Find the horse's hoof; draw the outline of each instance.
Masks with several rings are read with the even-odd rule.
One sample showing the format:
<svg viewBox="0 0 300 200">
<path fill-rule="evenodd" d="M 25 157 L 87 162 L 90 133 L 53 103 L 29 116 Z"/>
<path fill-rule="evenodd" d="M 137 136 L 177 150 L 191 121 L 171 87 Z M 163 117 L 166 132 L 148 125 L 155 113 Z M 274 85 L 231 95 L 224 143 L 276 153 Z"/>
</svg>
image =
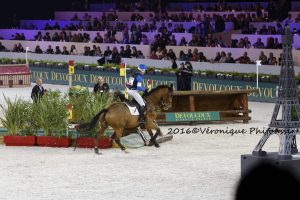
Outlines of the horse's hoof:
<svg viewBox="0 0 300 200">
<path fill-rule="evenodd" d="M 153 146 L 153 142 L 149 142 L 147 146 Z"/>
<path fill-rule="evenodd" d="M 131 153 L 126 149 L 121 151 L 123 151 L 123 152 L 127 154 L 127 153 Z"/>
<path fill-rule="evenodd" d="M 161 146 L 159 144 L 155 144 L 155 147 L 158 148 Z"/>
<path fill-rule="evenodd" d="M 99 155 L 103 154 L 97 149 L 95 149 L 95 154 Z"/>
</svg>

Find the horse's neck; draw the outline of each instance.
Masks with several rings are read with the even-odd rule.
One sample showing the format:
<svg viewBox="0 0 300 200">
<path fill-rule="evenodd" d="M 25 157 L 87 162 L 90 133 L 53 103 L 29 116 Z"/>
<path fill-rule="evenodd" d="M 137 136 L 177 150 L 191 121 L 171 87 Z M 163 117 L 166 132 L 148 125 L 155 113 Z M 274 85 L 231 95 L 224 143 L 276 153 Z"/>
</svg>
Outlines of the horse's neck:
<svg viewBox="0 0 300 200">
<path fill-rule="evenodd" d="M 150 95 L 146 97 L 146 99 L 152 106 L 156 108 L 159 104 L 159 101 L 161 97 L 162 96 L 158 95 L 157 96 L 158 92 L 155 92 Z"/>
</svg>

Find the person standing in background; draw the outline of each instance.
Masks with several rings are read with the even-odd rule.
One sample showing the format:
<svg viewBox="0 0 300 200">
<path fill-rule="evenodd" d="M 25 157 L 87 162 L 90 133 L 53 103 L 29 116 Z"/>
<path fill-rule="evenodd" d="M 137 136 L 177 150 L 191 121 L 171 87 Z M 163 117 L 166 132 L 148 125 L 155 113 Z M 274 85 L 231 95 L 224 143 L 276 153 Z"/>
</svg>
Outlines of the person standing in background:
<svg viewBox="0 0 300 200">
<path fill-rule="evenodd" d="M 191 78 L 193 74 L 193 68 L 190 62 L 188 61 L 185 62 L 187 63 L 181 63 L 181 67 L 179 69 L 176 74 L 177 76 L 177 90 L 180 91 L 190 91 L 191 89 Z"/>
<path fill-rule="evenodd" d="M 40 78 L 36 80 L 36 84 L 33 88 L 31 94 L 31 98 L 32 98 L 34 103 L 35 103 L 44 95 L 46 90 L 44 88 L 42 85 L 42 78 L 41 80 Z"/>
<path fill-rule="evenodd" d="M 109 87 L 107 83 L 106 84 L 103 78 L 104 77 L 99 76 L 97 79 L 97 84 L 95 84 L 94 89 L 94 93 L 101 94 L 109 92 Z"/>
<path fill-rule="evenodd" d="M 176 70 L 178 67 L 177 62 L 176 64 L 176 59 L 172 59 L 172 69 Z"/>
</svg>

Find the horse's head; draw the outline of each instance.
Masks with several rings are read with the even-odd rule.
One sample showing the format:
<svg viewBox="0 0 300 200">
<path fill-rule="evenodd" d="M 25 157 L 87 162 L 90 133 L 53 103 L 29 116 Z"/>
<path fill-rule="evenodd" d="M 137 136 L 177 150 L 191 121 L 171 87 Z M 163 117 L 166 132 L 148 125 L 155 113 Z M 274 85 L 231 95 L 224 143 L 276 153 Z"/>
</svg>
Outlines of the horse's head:
<svg viewBox="0 0 300 200">
<path fill-rule="evenodd" d="M 147 96 L 151 102 L 157 105 L 154 106 L 159 106 L 160 108 L 161 109 L 165 111 L 169 110 L 172 106 L 173 85 L 174 84 L 169 85 L 171 86 L 165 85 L 161 85 L 156 87 L 155 89 L 151 90 Z M 155 103 L 154 102 L 155 100 Z"/>
</svg>

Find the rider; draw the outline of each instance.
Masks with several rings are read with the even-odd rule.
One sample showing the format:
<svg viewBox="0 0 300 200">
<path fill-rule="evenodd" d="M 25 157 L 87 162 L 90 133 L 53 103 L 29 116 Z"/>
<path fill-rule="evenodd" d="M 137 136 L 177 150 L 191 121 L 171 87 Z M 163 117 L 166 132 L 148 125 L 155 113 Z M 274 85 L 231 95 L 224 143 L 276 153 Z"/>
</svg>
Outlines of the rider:
<svg viewBox="0 0 300 200">
<path fill-rule="evenodd" d="M 143 75 L 147 69 L 147 66 L 144 64 L 140 64 L 138 67 L 138 72 L 133 75 L 133 77 L 130 77 L 129 82 L 127 85 L 128 91 L 127 89 L 128 95 L 129 95 L 137 101 L 140 106 L 140 117 L 139 119 L 140 123 L 145 123 L 145 104 L 143 99 L 139 93 L 137 92 L 142 91 L 145 95 L 148 91 L 148 89 L 143 88 L 142 83 Z"/>
</svg>

